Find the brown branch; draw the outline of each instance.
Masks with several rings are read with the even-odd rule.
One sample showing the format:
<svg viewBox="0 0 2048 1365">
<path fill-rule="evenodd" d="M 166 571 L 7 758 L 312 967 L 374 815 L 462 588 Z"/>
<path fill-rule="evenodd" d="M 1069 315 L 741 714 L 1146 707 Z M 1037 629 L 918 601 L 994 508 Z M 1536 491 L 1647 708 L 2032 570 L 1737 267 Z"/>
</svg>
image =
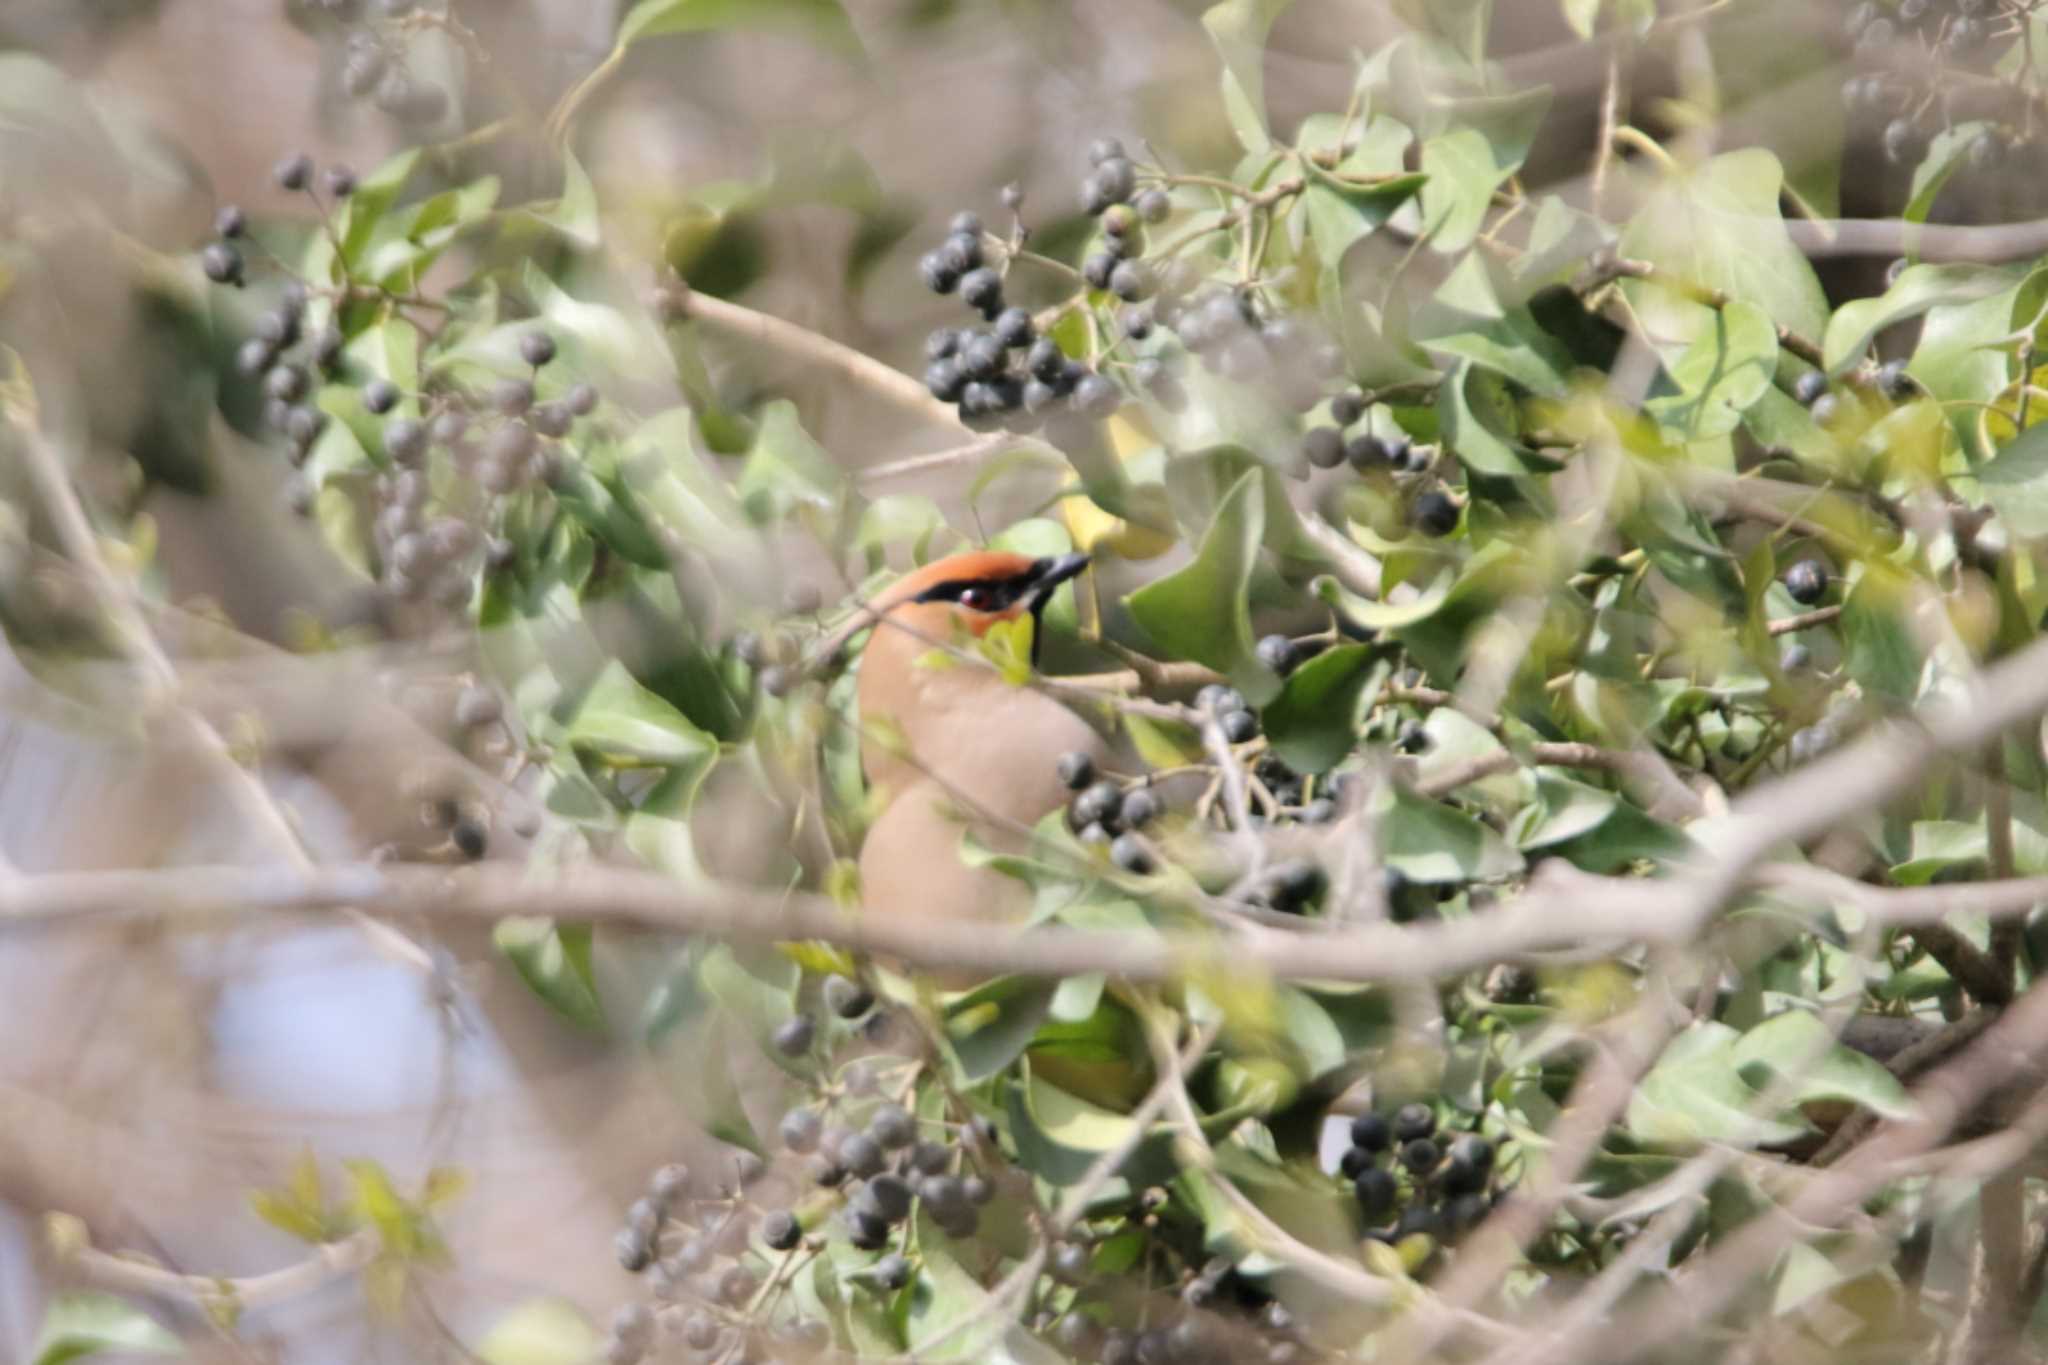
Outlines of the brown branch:
<svg viewBox="0 0 2048 1365">
<path fill-rule="evenodd" d="M 2048 982 L 2034 986 L 1991 1024 L 1962 1053 L 1922 1079 L 1910 1092 L 1916 1117 L 1887 1123 L 1847 1160 L 1817 1176 L 1783 1206 L 1747 1223 L 1673 1282 L 1651 1289 L 1637 1308 L 1619 1319 L 1600 1341 L 1586 1343 L 1591 1358 L 1646 1358 L 1661 1344 L 1697 1331 L 1775 1261 L 1783 1245 L 1810 1235 L 1813 1229 L 1838 1227 L 1855 1215 L 1865 1199 L 1891 1181 L 1921 1168 L 1925 1157 L 1993 1091 L 2021 1069 L 2035 1067 L 2048 1037 Z M 1995 1154 L 2004 1160 L 2031 1147 L 2039 1132 L 2006 1133 Z M 2012 1130 L 2048 1125 L 2048 1096 L 2033 1103 Z"/>
<path fill-rule="evenodd" d="M 29 475 L 57 530 L 58 539 L 120 638 L 124 651 L 140 666 L 154 695 L 144 706 L 165 705 L 172 721 L 213 770 L 244 819 L 274 846 L 279 856 L 304 872 L 312 864 L 292 824 L 256 776 L 238 763 L 222 735 L 198 713 L 173 703 L 178 690 L 177 672 L 127 589 L 115 576 L 101 554 L 97 538 L 58 455 L 29 413 L 1 412 L 16 433 Z M 381 952 L 431 976 L 436 970 L 431 955 L 393 927 L 363 917 L 353 910 L 345 912 Z"/>
<path fill-rule="evenodd" d="M 1842 614 L 1842 606 L 1831 605 L 1769 622 L 1766 629 L 1768 634 L 1773 637 L 1796 632 L 1833 621 Z"/>
<path fill-rule="evenodd" d="M 1725 291 L 1682 279 L 1648 261 L 1615 255 L 1601 258 L 1574 283 L 1574 290 L 1583 295 L 1590 294 L 1618 279 L 1636 279 L 1668 288 L 1695 302 L 1717 310 L 1725 308 L 1734 298 Z M 1824 353 L 1820 344 L 1782 324 L 1774 324 L 1780 345 L 1815 367 L 1825 368 Z"/>
<path fill-rule="evenodd" d="M 380 1244 L 375 1230 L 365 1228 L 340 1239 L 318 1245 L 306 1259 L 281 1269 L 245 1278 L 177 1272 L 130 1256 L 110 1253 L 91 1246 L 84 1222 L 69 1214 L 52 1214 L 47 1219 L 48 1239 L 60 1263 L 89 1282 L 113 1290 L 184 1301 L 203 1308 L 222 1306 L 247 1311 L 298 1298 L 363 1269 L 374 1257 Z"/>
<path fill-rule="evenodd" d="M 956 430 L 963 429 L 957 410 L 933 397 L 918 380 L 833 339 L 789 321 L 695 291 L 687 291 L 684 311 L 687 317 L 700 320 L 727 333 L 796 356 L 821 369 L 833 372 L 886 400 L 906 412 L 939 426 Z"/>
</svg>

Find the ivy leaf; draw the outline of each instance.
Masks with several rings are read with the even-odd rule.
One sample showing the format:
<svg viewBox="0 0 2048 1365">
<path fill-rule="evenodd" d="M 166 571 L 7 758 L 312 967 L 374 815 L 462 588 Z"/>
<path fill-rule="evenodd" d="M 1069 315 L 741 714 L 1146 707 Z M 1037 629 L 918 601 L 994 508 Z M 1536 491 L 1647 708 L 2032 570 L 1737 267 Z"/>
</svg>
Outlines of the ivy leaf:
<svg viewBox="0 0 2048 1365">
<path fill-rule="evenodd" d="M 1465 358 L 1532 391 L 1548 397 L 1562 397 L 1575 360 L 1523 305 L 1504 305 L 1484 254 L 1472 253 L 1459 265 L 1416 320 L 1415 333 L 1426 347 Z"/>
<path fill-rule="evenodd" d="M 1911 605 L 1908 591 L 1898 572 L 1871 561 L 1845 601 L 1839 625 L 1847 645 L 1845 671 L 1867 690 L 1896 702 L 1910 702 L 1917 693 L 1923 660 L 1922 650 L 1906 617 Z"/>
<path fill-rule="evenodd" d="M 591 963 L 592 927 L 586 923 L 562 925 L 547 917 L 509 917 L 498 922 L 493 935 L 495 946 L 506 956 L 531 991 L 558 1014 L 580 1028 L 596 1034 L 606 1032 L 606 1022 Z"/>
<path fill-rule="evenodd" d="M 1225 113 L 1245 150 L 1259 156 L 1271 150 L 1273 144 L 1267 131 L 1263 89 L 1263 60 L 1266 41 L 1272 24 L 1292 0 L 1224 0 L 1205 11 L 1201 19 L 1222 61 L 1221 87 Z"/>
<path fill-rule="evenodd" d="M 341 259 L 352 274 L 356 273 L 383 217 L 395 202 L 418 162 L 419 148 L 410 148 L 390 158 L 360 180 L 344 206 L 337 232 L 341 245 Z"/>
<path fill-rule="evenodd" d="M 1064 1186 L 1080 1182 L 1100 1155 L 1125 1145 L 1136 1129 L 1131 1118 L 1091 1103 L 1035 1077 L 1013 1078 L 1004 1090 L 1012 1134 L 1025 1167 L 1050 1184 Z M 1136 1144 L 1120 1173 L 1133 1189 L 1168 1178 L 1173 1171 L 1171 1125 L 1157 1125 Z"/>
<path fill-rule="evenodd" d="M 708 767 L 716 760 L 718 748 L 715 740 L 690 722 L 680 711 L 636 682 L 618 659 L 606 664 L 564 727 L 564 738 L 570 745 L 601 760 L 625 766 L 660 765 L 694 770 Z"/>
<path fill-rule="evenodd" d="M 1947 127 L 1930 139 L 1928 149 L 1914 171 L 1907 204 L 1900 216 L 1908 223 L 1926 223 L 1941 192 L 1952 176 L 1966 164 L 1971 146 L 1990 126 L 1980 119 Z M 1908 252 L 1914 252 L 1913 238 L 1907 237 Z"/>
<path fill-rule="evenodd" d="M 1831 374 L 1840 374 L 1862 358 L 1878 333 L 1901 321 L 1923 315 L 1935 307 L 1968 303 L 1996 294 L 2013 283 L 2010 271 L 1976 265 L 1922 265 L 1909 266 L 1886 292 L 1877 298 L 1853 300 L 1837 310 L 1827 327 L 1823 348 L 1826 367 Z"/>
<path fill-rule="evenodd" d="M 1064 1357 L 1026 1330 L 1013 1314 L 997 1303 L 975 1275 L 956 1260 L 946 1237 L 920 1212 L 916 1225 L 923 1270 L 915 1293 L 906 1295 L 901 1324 L 909 1357 L 920 1361 L 971 1362 L 975 1365 L 1062 1365 Z"/>
<path fill-rule="evenodd" d="M 1383 660 L 1376 665 L 1371 648 L 1360 643 L 1333 647 L 1302 664 L 1288 676 L 1280 696 L 1264 709 L 1262 721 L 1275 753 L 1295 771 L 1320 774 L 1335 766 L 1355 745 L 1359 717 L 1369 693 L 1376 693 L 1392 666 Z"/>
<path fill-rule="evenodd" d="M 31 1365 L 62 1365 L 108 1351 L 160 1354 L 183 1354 L 183 1345 L 175 1336 L 135 1306 L 113 1295 L 95 1292 L 61 1294 L 52 1299 L 46 1311 L 42 1327 L 30 1352 Z"/>
<path fill-rule="evenodd" d="M 860 40 L 839 0 L 641 0 L 624 16 L 617 41 L 620 50 L 647 38 L 742 27 L 794 30 L 835 51 L 856 59 L 865 56 Z"/>
<path fill-rule="evenodd" d="M 698 970 L 705 990 L 722 1005 L 728 1021 L 744 1029 L 766 1055 L 790 1064 L 772 1044 L 773 1032 L 794 1015 L 799 968 L 785 955 L 721 944 L 706 952 Z"/>
<path fill-rule="evenodd" d="M 1049 1014 L 1058 985 L 1043 980 L 1011 976 L 996 978 L 944 1005 L 946 1040 L 958 1064 L 959 1077 L 966 1087 L 976 1085 L 1002 1072 L 1022 1054 Z"/>
<path fill-rule="evenodd" d="M 1649 399 L 1644 407 L 1678 441 L 1692 441 L 1727 435 L 1739 426 L 1746 411 L 1773 385 L 1778 363 L 1779 341 L 1774 323 L 1759 307 L 1741 300 L 1734 300 L 1714 313 L 1713 318 L 1669 368 L 1669 377 L 1679 391 Z"/>
<path fill-rule="evenodd" d="M 1502 877 L 1522 870 L 1524 858 L 1488 826 L 1456 809 L 1403 790 L 1381 797 L 1382 819 L 1380 834 L 1384 861 L 1414 883 L 1432 885 Z"/>
<path fill-rule="evenodd" d="M 1471 245 L 1485 219 L 1495 192 L 1520 169 L 1552 100 L 1551 88 L 1543 86 L 1509 95 L 1480 97 L 1458 101 L 1449 112 L 1457 119 L 1456 126 L 1425 141 L 1420 154 L 1420 171 L 1427 181 L 1420 189 L 1420 214 L 1432 248 L 1443 254 L 1459 254 Z"/>
<path fill-rule="evenodd" d="M 1444 443 L 1468 470 L 1501 479 L 1522 480 L 1529 472 L 1536 455 L 1520 442 L 1515 400 L 1507 392 L 1507 381 L 1499 374 L 1466 359 L 1447 375 L 1439 388 L 1438 405 Z"/>
<path fill-rule="evenodd" d="M 1262 475 L 1256 468 L 1243 475 L 1223 498 L 1191 564 L 1142 588 L 1124 599 L 1133 617 L 1165 655 L 1204 663 L 1226 675 L 1253 706 L 1263 706 L 1279 694 L 1280 680 L 1256 656 L 1249 611 L 1249 585 L 1264 530 Z"/>
<path fill-rule="evenodd" d="M 2009 287 L 1976 302 L 1936 306 L 1927 312 L 1909 371 L 1937 399 L 1950 406 L 1950 427 L 1973 461 L 1987 461 L 1991 455 L 1980 429 L 1979 414 L 1971 405 L 1990 403 L 2007 384 L 2010 358 L 1998 348 L 2011 338 L 2023 299 L 2048 281 L 2048 268 L 2012 273 Z"/>
<path fill-rule="evenodd" d="M 1974 472 L 1981 490 L 2011 534 L 2024 539 L 2048 535 L 2048 424 L 2036 424 L 2029 427 Z"/>
<path fill-rule="evenodd" d="M 530 216 L 585 249 L 595 249 L 601 242 L 598 204 L 593 183 L 572 151 L 564 149 L 564 182 L 562 194 L 550 208 L 529 210 Z"/>
<path fill-rule="evenodd" d="M 1736 1056 L 1737 1031 L 1716 1021 L 1702 1021 L 1675 1038 L 1637 1087 L 1627 1109 L 1626 1126 L 1644 1141 L 1676 1146 L 1713 1141 L 1749 1146 L 1788 1141 L 1800 1135 L 1804 1128 L 1749 1113 L 1757 1094 L 1741 1077 Z"/>
<path fill-rule="evenodd" d="M 1785 1081 L 1793 1104 L 1817 1100 L 1839 1100 L 1858 1104 L 1888 1119 L 1910 1120 L 1917 1112 L 1901 1082 L 1874 1058 L 1838 1043 L 1821 1020 L 1803 1009 L 1790 1009 L 1748 1030 L 1733 1047 L 1732 1059 L 1744 1078 L 1758 1091 Z"/>
<path fill-rule="evenodd" d="M 1785 176 L 1777 157 L 1764 149 L 1747 149 L 1715 157 L 1688 173 L 1669 176 L 1634 219 L 1620 241 L 1623 255 L 1647 260 L 1691 287 L 1717 291 L 1753 304 L 1777 322 L 1811 338 L 1822 335 L 1829 315 L 1827 302 L 1811 263 L 1790 238 L 1778 207 Z M 1690 341 L 1710 324 L 1712 309 L 1658 281 L 1630 280 L 1623 287 L 1650 334 Z"/>
<path fill-rule="evenodd" d="M 735 491 L 755 523 L 764 525 L 786 518 L 797 506 L 832 508 L 843 480 L 832 459 L 803 428 L 794 402 L 776 399 L 763 410 L 753 446 L 741 470 Z"/>
</svg>

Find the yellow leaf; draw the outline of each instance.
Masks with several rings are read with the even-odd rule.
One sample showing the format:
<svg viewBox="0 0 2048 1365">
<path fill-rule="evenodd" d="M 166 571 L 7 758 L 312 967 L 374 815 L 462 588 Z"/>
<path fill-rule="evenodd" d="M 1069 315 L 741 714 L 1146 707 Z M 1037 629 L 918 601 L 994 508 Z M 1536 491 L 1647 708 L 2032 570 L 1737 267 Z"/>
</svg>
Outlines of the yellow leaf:
<svg viewBox="0 0 2048 1365">
<path fill-rule="evenodd" d="M 942 649 L 934 648 L 919 655 L 914 661 L 913 666 L 920 669 L 930 669 L 936 671 L 942 671 L 958 667 L 959 660 L 951 653 Z"/>
<path fill-rule="evenodd" d="M 309 1147 L 302 1149 L 300 1156 L 294 1164 L 288 1180 L 287 1191 L 290 1197 L 308 1210 L 318 1210 L 324 1207 L 325 1199 L 317 1159 Z"/>
<path fill-rule="evenodd" d="M 430 1209 L 452 1201 L 465 1191 L 469 1182 L 469 1177 L 464 1171 L 454 1167 L 434 1167 L 428 1174 L 421 1198 L 423 1204 Z"/>
</svg>

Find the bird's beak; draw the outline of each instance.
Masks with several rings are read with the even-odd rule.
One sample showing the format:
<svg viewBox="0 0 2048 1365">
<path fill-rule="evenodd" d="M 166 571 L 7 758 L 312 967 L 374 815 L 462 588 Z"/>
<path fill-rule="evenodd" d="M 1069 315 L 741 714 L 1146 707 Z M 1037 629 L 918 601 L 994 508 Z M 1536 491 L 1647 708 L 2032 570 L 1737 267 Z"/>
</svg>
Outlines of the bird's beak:
<svg viewBox="0 0 2048 1365">
<path fill-rule="evenodd" d="M 1089 554 L 1076 552 L 1056 557 L 1041 558 L 1034 563 L 1030 592 L 1033 609 L 1041 607 L 1051 596 L 1059 585 L 1075 577 L 1090 564 Z"/>
</svg>

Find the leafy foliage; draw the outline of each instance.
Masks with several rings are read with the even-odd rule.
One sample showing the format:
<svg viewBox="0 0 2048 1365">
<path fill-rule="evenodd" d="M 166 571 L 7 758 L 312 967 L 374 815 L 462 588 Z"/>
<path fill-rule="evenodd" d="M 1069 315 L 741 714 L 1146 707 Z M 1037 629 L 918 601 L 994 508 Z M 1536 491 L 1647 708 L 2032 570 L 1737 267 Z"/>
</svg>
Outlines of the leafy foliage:
<svg viewBox="0 0 2048 1365">
<path fill-rule="evenodd" d="M 1075 753 L 1067 805 L 964 828 L 953 856 L 1029 906 L 1018 945 L 1103 940 L 1174 966 L 958 982 L 829 943 L 647 942 L 564 916 L 502 918 L 494 945 L 536 1000 L 582 1034 L 647 1048 L 719 1155 L 655 1173 L 613 1248 L 692 1349 L 1014 1360 L 1388 1358 L 1444 1269 L 1497 1257 L 1496 1327 L 1597 1277 L 1679 1274 L 1803 1197 L 1785 1176 L 1873 1125 L 1924 1122 L 1905 1049 L 1858 1046 L 1871 1020 L 1927 1038 L 2034 981 L 2030 939 L 1965 912 L 1919 930 L 1739 887 L 1688 945 L 1594 942 L 1568 959 L 1267 975 L 1261 943 L 1454 942 L 1564 867 L 1649 903 L 1713 853 L 1725 811 L 1860 734 L 1944 703 L 2038 635 L 2048 601 L 2039 357 L 2048 275 L 2037 262 L 1945 260 L 1923 229 L 2035 134 L 2048 54 L 2032 4 L 1858 5 L 1845 118 L 1882 114 L 1891 273 L 1880 283 L 1817 267 L 1830 239 L 1808 192 L 1846 193 L 1869 148 L 1843 147 L 1821 168 L 1688 135 L 1720 111 L 1692 87 L 1667 110 L 1600 110 L 1588 194 L 1531 183 L 1557 152 L 1563 91 L 1514 80 L 1489 0 L 1397 4 L 1405 31 L 1352 63 L 1343 110 L 1276 116 L 1265 45 L 1295 17 L 1284 0 L 1224 0 L 1203 12 L 1226 148 L 1103 136 L 1085 154 L 1077 216 L 1011 195 L 961 211 L 910 269 L 892 195 L 840 145 L 779 147 L 754 179 L 690 186 L 637 247 L 576 151 L 608 84 L 657 45 L 765 28 L 872 71 L 869 23 L 832 0 L 641 0 L 543 124 L 435 140 L 469 112 L 422 92 L 421 22 L 347 21 L 361 89 L 419 140 L 317 203 L 321 222 L 260 224 L 269 270 L 238 211 L 191 262 L 151 262 L 166 355 L 151 418 L 87 435 L 133 452 L 147 486 L 203 487 L 209 423 L 228 423 L 288 464 L 291 506 L 397 639 L 474 638 L 442 738 L 527 805 L 431 787 L 422 860 L 524 856 L 538 877 L 637 863 L 695 904 L 741 894 L 706 831 L 729 802 L 763 835 L 746 893 L 859 905 L 862 844 L 889 802 L 869 764 L 917 758 L 901 717 L 861 714 L 857 672 L 891 582 L 969 547 L 1016 551 L 1040 573 L 1083 548 L 1089 575 L 993 622 L 963 613 L 916 660 L 925 683 L 1057 694 L 1125 747 L 1111 766 Z M 1871 811 L 1835 845 L 1771 852 L 1795 874 L 1848 865 L 1875 890 L 2048 870 L 2047 776 L 2030 726 Z M 968 312 L 928 340 L 922 383 L 733 301 L 757 272 L 749 226 L 813 202 L 853 212 L 892 302 L 921 282 Z M 370 1300 L 392 1312 L 449 1253 L 432 1215 L 459 1182 L 445 1171 L 408 1199 L 379 1164 L 348 1162 L 349 1199 L 330 1203 L 311 1155 L 254 1213 L 316 1248 L 368 1229 Z M 948 429 L 940 483 L 890 492 L 819 431 L 820 410 L 741 378 L 735 331 L 852 376 L 866 395 Z M 1831 1273 L 1823 1228 L 1755 1267 L 1784 1333 L 1805 1347 L 1960 1332 L 1894 1262 L 1860 1280 Z M 1562 0 L 1558 21 L 1623 62 L 1739 41 L 1774 19 L 1762 0 L 1663 14 L 1654 0 Z M 622 1312 L 608 1338 L 544 1299 L 501 1321 L 475 1352 L 498 1363 L 644 1356 L 656 1313 Z M 40 62 L 1 55 L 0 114 L 35 167 L 55 126 L 93 144 L 105 131 Z M 160 1345 L 162 1330 L 116 1301 L 78 1298 L 53 1309 L 37 1361 Z M 1948 1236 L 1957 1194 L 1910 1171 L 1865 1192 L 1895 1241 Z M 36 427 L 51 367 L 5 315 L 9 426 Z M 39 662 L 102 649 L 8 599 L 5 626 Z M 542 155 L 549 184 L 525 202 L 476 149 L 501 134 Z M 1505 1253 L 1471 1234 L 1520 1188 L 1539 1225 Z M 1605 1063 L 1645 1038 L 1628 1090 L 1598 1119 Z M 788 571 L 796 547 L 847 586 L 838 598 Z M 660 953 L 659 972 L 603 971 L 606 954 Z M 984 497 L 1021 512 L 984 526 Z"/>
</svg>

